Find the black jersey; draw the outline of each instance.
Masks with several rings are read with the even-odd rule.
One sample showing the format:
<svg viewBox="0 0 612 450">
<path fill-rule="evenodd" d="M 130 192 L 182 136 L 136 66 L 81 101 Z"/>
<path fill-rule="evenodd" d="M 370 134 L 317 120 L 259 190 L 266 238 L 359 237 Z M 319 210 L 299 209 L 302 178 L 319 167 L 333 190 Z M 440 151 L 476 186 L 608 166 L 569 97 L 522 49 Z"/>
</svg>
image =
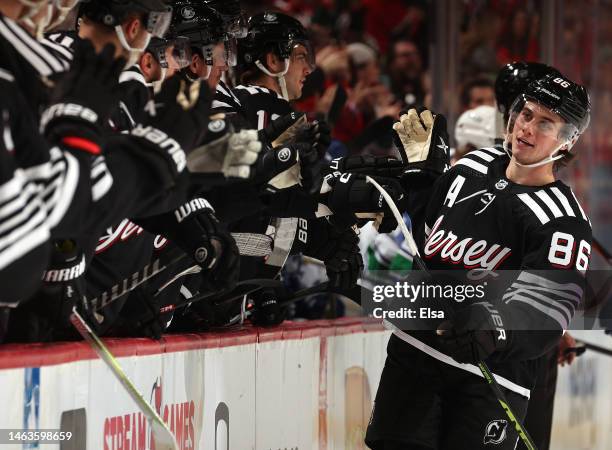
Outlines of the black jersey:
<svg viewBox="0 0 612 450">
<path fill-rule="evenodd" d="M 511 324 L 521 324 L 521 329 L 548 331 L 524 331 L 513 333 L 510 346 L 501 357 L 491 360 L 491 367 L 496 373 L 506 377 L 505 386 L 516 391 L 521 391 L 512 381 L 528 387 L 534 370 L 527 360 L 535 358 L 556 344 L 562 332 L 566 329 L 580 303 L 585 283 L 584 273 L 587 269 L 591 248 L 591 226 L 588 218 L 569 187 L 560 181 L 537 187 L 519 185 L 508 180 L 504 174 L 510 159 L 501 149 L 492 147 L 473 151 L 457 162 L 455 166 L 436 181 L 431 195 L 426 202 L 425 222 L 417 239 L 422 257 L 430 270 L 516 270 L 519 276 L 496 298 L 486 300 L 504 306 Z M 434 331 L 405 333 L 395 330 L 398 336 L 438 359 L 477 374 L 479 369 L 469 364 L 459 364 L 437 350 Z"/>
<path fill-rule="evenodd" d="M 250 85 L 239 85 L 234 89 L 234 93 L 238 99 L 241 105 L 241 113 L 245 118 L 250 127 L 260 130 L 266 127 L 272 120 L 290 113 L 294 111 L 289 102 L 282 97 L 277 93 L 265 87 Z"/>
<path fill-rule="evenodd" d="M 231 89 L 220 79 L 217 86 L 212 104 L 212 109 L 217 113 L 224 113 L 230 115 L 238 114 L 242 107 L 240 101 Z"/>
</svg>

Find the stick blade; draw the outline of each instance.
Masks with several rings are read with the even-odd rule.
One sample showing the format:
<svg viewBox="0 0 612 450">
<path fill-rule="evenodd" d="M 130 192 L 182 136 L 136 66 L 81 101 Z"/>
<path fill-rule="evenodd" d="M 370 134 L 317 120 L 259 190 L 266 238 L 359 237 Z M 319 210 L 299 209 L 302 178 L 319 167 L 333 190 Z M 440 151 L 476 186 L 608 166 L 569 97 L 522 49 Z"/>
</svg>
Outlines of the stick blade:
<svg viewBox="0 0 612 450">
<path fill-rule="evenodd" d="M 173 435 L 168 429 L 165 425 L 158 423 L 155 419 L 151 423 L 151 427 L 153 435 L 155 442 L 155 446 L 156 450 L 178 450 L 177 444 Z"/>
</svg>

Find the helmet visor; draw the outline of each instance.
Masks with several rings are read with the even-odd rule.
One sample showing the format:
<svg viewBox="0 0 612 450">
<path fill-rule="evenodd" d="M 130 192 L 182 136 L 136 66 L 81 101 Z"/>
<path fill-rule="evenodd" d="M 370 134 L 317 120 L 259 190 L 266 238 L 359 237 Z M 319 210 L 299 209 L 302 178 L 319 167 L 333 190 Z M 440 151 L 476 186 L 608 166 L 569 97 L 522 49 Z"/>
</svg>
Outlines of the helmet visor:
<svg viewBox="0 0 612 450">
<path fill-rule="evenodd" d="M 546 141 L 555 142 L 557 147 L 572 143 L 579 135 L 579 131 L 576 126 L 567 122 L 550 108 L 539 103 L 534 99 L 524 95 L 520 95 L 513 103 L 511 107 L 507 127 L 507 131 L 506 140 L 511 142 L 513 134 L 524 142 L 528 143 L 533 143 L 542 139 Z"/>
<path fill-rule="evenodd" d="M 227 58 L 227 53 L 224 42 L 219 43 L 207 45 L 202 46 L 202 54 L 206 65 L 210 66 L 219 67 L 225 67 L 228 65 Z"/>
<path fill-rule="evenodd" d="M 235 67 L 237 64 L 237 56 L 238 52 L 237 47 L 237 39 L 228 35 L 224 40 L 225 58 L 226 64 L 231 67 Z"/>
<path fill-rule="evenodd" d="M 146 28 L 149 33 L 154 37 L 163 38 L 167 31 L 170 25 L 172 17 L 172 11 L 170 7 L 167 11 L 153 11 L 148 13 Z"/>
<path fill-rule="evenodd" d="M 171 43 L 171 47 L 170 48 L 171 52 L 170 57 L 175 66 L 181 69 L 188 66 L 191 62 L 192 58 L 192 54 L 190 41 L 188 37 L 179 36 L 174 39 Z"/>
<path fill-rule="evenodd" d="M 290 57 L 291 64 L 297 64 L 302 63 L 306 64 L 309 70 L 314 70 L 315 66 L 315 58 L 313 49 L 309 41 L 294 41 L 291 46 L 291 50 Z"/>
</svg>

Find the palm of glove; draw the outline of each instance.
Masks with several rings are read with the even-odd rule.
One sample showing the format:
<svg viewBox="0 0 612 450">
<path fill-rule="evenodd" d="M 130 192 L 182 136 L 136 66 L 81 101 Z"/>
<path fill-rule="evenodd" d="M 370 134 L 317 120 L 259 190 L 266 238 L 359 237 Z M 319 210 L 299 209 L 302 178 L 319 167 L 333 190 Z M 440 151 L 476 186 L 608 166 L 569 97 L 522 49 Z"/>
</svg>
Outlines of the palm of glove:
<svg viewBox="0 0 612 450">
<path fill-rule="evenodd" d="M 410 109 L 407 114 L 402 114 L 399 121 L 394 124 L 393 128 L 396 133 L 396 144 L 407 167 L 407 173 L 421 173 L 439 175 L 446 171 L 449 166 L 449 152 L 447 127 L 445 117 L 440 114 L 433 115 L 429 110 L 423 110 L 419 115 L 415 109 Z"/>
</svg>

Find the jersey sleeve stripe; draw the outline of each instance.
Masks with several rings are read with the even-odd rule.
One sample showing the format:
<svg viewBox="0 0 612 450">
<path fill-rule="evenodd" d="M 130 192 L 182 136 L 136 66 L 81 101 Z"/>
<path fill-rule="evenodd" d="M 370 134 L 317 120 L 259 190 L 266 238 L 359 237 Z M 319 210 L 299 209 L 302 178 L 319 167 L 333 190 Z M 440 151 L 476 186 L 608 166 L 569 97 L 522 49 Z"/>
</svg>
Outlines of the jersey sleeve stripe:
<svg viewBox="0 0 612 450">
<path fill-rule="evenodd" d="M 545 190 L 540 190 L 535 193 L 544 203 L 548 208 L 556 219 L 563 216 L 563 214 L 559 208 L 549 195 L 547 194 Z"/>
<path fill-rule="evenodd" d="M 463 165 L 471 168 L 483 174 L 487 174 L 488 168 L 484 165 L 471 159 L 466 156 L 458 161 L 455 165 Z"/>
<path fill-rule="evenodd" d="M 580 303 L 580 296 L 573 292 L 569 292 L 564 290 L 552 289 L 532 284 L 522 283 L 516 282 L 511 285 L 510 290 L 502 297 L 505 299 L 510 296 L 513 290 L 526 290 L 535 292 L 538 291 L 545 293 L 559 300 L 570 302 L 576 306 Z"/>
<path fill-rule="evenodd" d="M 494 154 L 495 155 L 499 156 L 504 155 L 504 152 L 501 151 L 493 147 L 487 147 L 480 149 Z"/>
<path fill-rule="evenodd" d="M 232 106 L 227 103 L 217 100 L 213 100 L 211 108 L 213 109 L 222 108 L 232 108 L 230 107 Z"/>
<path fill-rule="evenodd" d="M 519 295 L 515 295 L 506 303 L 517 302 L 521 302 L 527 304 L 553 319 L 558 322 L 562 329 L 567 329 L 569 322 L 568 318 L 558 311 L 551 307 L 548 307 L 530 298 L 523 296 Z"/>
<path fill-rule="evenodd" d="M 573 292 L 578 298 L 581 298 L 583 294 L 583 289 L 578 285 L 574 283 L 559 283 L 549 279 L 533 273 L 525 271 L 522 271 L 516 281 L 522 281 L 527 283 L 531 283 L 541 287 L 553 290 L 560 290 L 569 292 Z"/>
<path fill-rule="evenodd" d="M 22 230 L 17 230 L 11 237 L 12 245 L 0 251 L 0 270 L 13 263 L 33 249 L 50 239 L 50 233 L 44 222 L 45 213 L 41 210 L 32 219 Z"/>
<path fill-rule="evenodd" d="M 79 165 L 77 159 L 69 153 L 65 152 L 64 153 L 66 164 L 66 169 L 61 187 L 56 190 L 53 200 L 49 208 L 50 212 L 49 219 L 49 225 L 51 228 L 57 225 L 65 215 L 72 202 L 77 186 L 79 178 Z"/>
<path fill-rule="evenodd" d="M 575 217 L 575 214 L 566 196 L 556 187 L 552 187 L 551 190 L 555 195 L 560 202 L 568 216 Z"/>
<path fill-rule="evenodd" d="M 0 68 L 0 78 L 10 82 L 14 82 L 15 80 L 14 76 L 9 72 L 7 70 L 3 69 Z"/>
<path fill-rule="evenodd" d="M 518 198 L 535 214 L 542 224 L 545 224 L 551 220 L 541 207 L 526 193 L 520 193 L 522 194 L 517 194 Z"/>
<path fill-rule="evenodd" d="M 476 156 L 488 162 L 490 162 L 494 160 L 494 156 L 491 155 L 485 152 L 478 150 L 476 150 L 469 153 L 470 156 Z"/>
<path fill-rule="evenodd" d="M 48 76 L 52 74 L 51 70 L 40 57 L 30 50 L 23 42 L 16 38 L 7 27 L 5 20 L 0 19 L 0 32 L 4 37 L 22 56 L 27 59 L 29 63 L 37 69 L 41 75 Z"/>
<path fill-rule="evenodd" d="M 527 297 L 539 302 L 558 309 L 566 315 L 568 320 L 573 316 L 576 306 L 569 302 L 558 301 L 554 299 L 528 289 L 517 289 L 505 295 L 503 300 L 507 303 L 511 302 L 514 297 L 519 296 Z"/>
</svg>

